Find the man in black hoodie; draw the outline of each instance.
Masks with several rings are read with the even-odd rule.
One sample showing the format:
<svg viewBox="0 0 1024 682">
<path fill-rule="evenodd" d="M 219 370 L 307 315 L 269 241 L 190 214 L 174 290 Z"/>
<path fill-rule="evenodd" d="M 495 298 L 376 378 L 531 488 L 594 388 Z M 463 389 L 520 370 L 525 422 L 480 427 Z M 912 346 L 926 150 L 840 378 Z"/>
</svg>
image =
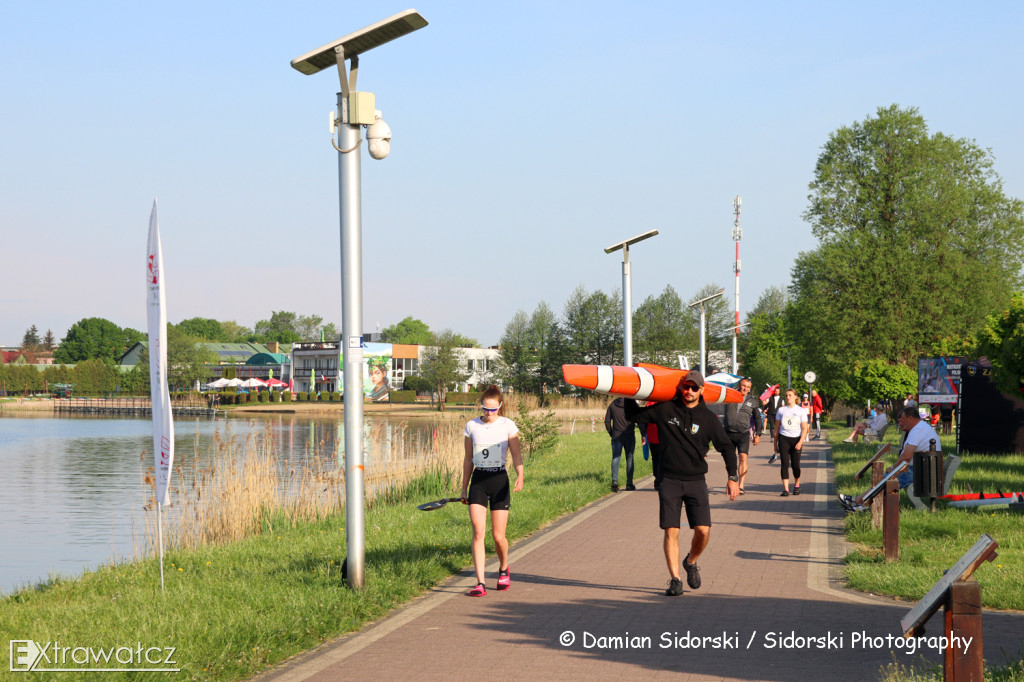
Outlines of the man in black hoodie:
<svg viewBox="0 0 1024 682">
<path fill-rule="evenodd" d="M 679 535 L 682 506 L 686 508 L 688 524 L 693 531 L 689 553 L 682 563 L 687 575 L 687 584 L 693 589 L 700 588 L 701 580 L 696 562 L 709 542 L 711 519 L 705 476 L 708 470 L 706 456 L 711 442 L 722 453 L 728 474 L 727 489 L 731 501 L 738 495 L 737 461 L 735 447 L 727 436 L 720 421 L 703 403 L 704 380 L 700 372 L 691 369 L 680 382 L 679 389 L 674 399 L 641 409 L 633 399 L 625 402 L 625 415 L 640 425 L 653 423 L 657 426 L 661 449 L 660 526 L 664 531 L 664 551 L 671 579 L 665 595 L 676 596 L 683 592 L 679 569 Z"/>
</svg>

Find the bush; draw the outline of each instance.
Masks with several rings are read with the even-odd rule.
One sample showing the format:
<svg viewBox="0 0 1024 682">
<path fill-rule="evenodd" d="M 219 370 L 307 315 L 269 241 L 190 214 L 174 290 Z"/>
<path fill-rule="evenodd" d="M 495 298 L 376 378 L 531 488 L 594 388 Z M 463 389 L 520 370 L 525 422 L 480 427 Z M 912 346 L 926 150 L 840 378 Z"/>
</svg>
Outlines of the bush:
<svg viewBox="0 0 1024 682">
<path fill-rule="evenodd" d="M 330 393 L 330 398 L 331 402 L 340 402 L 341 400 L 341 393 L 337 391 Z"/>
<path fill-rule="evenodd" d="M 292 391 L 285 389 L 281 394 L 281 400 L 284 402 L 292 402 Z"/>
<path fill-rule="evenodd" d="M 478 392 L 447 392 L 445 402 L 449 404 L 462 405 L 471 405 L 479 403 L 481 399 L 482 393 Z"/>
<path fill-rule="evenodd" d="M 393 403 L 414 403 L 416 400 L 416 391 L 412 390 L 403 390 L 401 391 L 391 391 L 389 395 L 389 400 Z"/>
<path fill-rule="evenodd" d="M 300 391 L 295 393 L 295 397 L 298 402 L 307 402 L 307 395 L 305 391 Z"/>
<path fill-rule="evenodd" d="M 317 400 L 321 402 L 330 402 L 330 393 L 327 391 L 321 391 L 318 395 Z"/>
<path fill-rule="evenodd" d="M 258 392 L 257 397 L 258 402 L 262 403 L 266 403 L 268 399 L 267 392 L 265 391 L 262 391 Z"/>
</svg>

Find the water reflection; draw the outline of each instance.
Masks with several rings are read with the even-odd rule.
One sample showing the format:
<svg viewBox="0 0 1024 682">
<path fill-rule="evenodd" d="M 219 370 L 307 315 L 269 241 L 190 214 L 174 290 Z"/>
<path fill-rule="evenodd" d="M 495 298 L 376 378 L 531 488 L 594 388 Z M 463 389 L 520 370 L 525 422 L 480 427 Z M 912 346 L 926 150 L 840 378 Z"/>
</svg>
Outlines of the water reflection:
<svg viewBox="0 0 1024 682">
<path fill-rule="evenodd" d="M 141 481 L 151 466 L 152 423 L 144 419 L 21 417 L 0 417 L 0 469 L 5 477 L 0 501 L 0 593 L 46 579 L 51 574 L 72 575 L 107 562 L 132 558 L 143 553 L 146 506 L 152 493 Z M 325 469 L 344 468 L 344 421 L 291 415 L 275 415 L 257 418 L 206 420 L 182 417 L 175 421 L 176 485 L 191 484 L 181 476 L 208 465 L 214 439 L 234 437 L 243 440 L 261 433 L 274 440 L 282 465 L 279 473 L 283 479 L 294 478 L 314 462 Z M 367 485 L 372 485 L 374 472 L 410 465 L 428 454 L 435 425 L 431 419 L 391 419 L 374 415 L 366 418 L 364 426 Z"/>
</svg>

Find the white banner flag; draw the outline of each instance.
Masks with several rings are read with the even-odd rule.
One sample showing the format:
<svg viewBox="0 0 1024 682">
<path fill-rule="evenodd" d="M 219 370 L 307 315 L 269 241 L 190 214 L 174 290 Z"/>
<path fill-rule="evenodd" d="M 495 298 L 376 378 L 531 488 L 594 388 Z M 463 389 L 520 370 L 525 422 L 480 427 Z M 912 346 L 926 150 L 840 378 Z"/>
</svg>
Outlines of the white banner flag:
<svg viewBox="0 0 1024 682">
<path fill-rule="evenodd" d="M 155 199 L 150 220 L 147 257 L 147 293 L 148 329 L 153 430 L 153 449 L 155 465 L 156 497 L 158 504 L 169 504 L 169 486 L 174 456 L 173 422 L 167 373 L 167 351 L 166 347 L 167 331 L 165 304 L 164 273 L 161 244 L 157 216 L 157 203 Z"/>
</svg>

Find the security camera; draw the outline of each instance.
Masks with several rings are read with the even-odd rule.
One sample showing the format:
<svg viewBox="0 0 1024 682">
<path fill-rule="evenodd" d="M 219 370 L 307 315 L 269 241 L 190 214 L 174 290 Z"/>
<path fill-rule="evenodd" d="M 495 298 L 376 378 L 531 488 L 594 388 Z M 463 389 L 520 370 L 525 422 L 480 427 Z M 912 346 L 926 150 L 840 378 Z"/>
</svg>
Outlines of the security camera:
<svg viewBox="0 0 1024 682">
<path fill-rule="evenodd" d="M 375 121 L 367 127 L 366 138 L 368 143 L 370 156 L 375 159 L 383 159 L 390 153 L 390 143 L 392 134 L 390 128 L 382 119 L 382 115 L 380 110 L 375 110 Z"/>
</svg>

